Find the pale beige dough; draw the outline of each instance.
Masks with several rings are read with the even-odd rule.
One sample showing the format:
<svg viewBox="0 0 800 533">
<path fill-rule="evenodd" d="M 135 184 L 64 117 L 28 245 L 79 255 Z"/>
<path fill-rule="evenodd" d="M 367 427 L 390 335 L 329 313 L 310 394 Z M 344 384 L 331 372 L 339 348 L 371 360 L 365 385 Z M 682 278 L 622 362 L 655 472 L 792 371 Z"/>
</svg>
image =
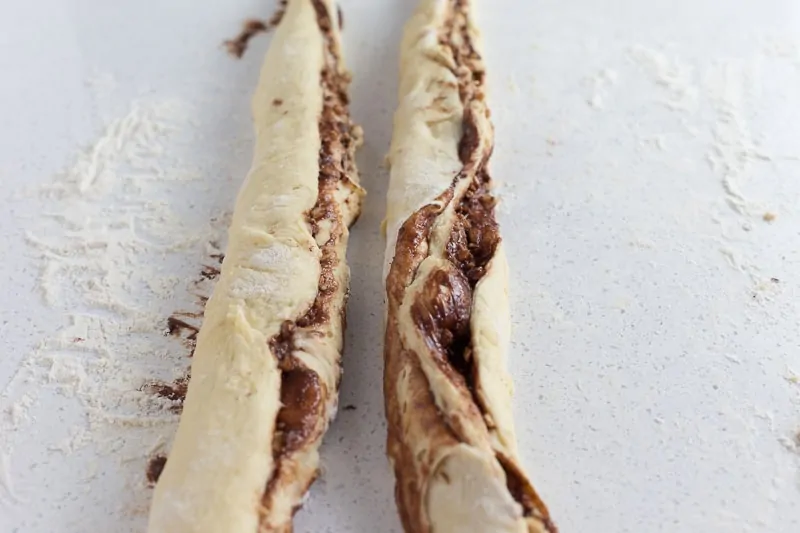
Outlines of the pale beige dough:
<svg viewBox="0 0 800 533">
<path fill-rule="evenodd" d="M 289 466 L 294 475 L 285 476 L 270 496 L 269 508 L 264 507 L 264 494 L 277 466 L 272 449 L 280 403 L 281 371 L 269 345 L 284 321 L 294 321 L 313 305 L 320 281 L 320 246 L 331 234 L 327 220 L 321 223 L 315 240 L 307 216 L 317 200 L 319 185 L 320 122 L 323 99 L 321 73 L 326 60 L 326 43 L 311 0 L 291 0 L 266 55 L 252 105 L 256 137 L 252 166 L 238 196 L 229 233 L 229 242 L 219 279 L 208 304 L 192 362 L 190 383 L 179 426 L 164 470 L 154 491 L 149 521 L 148 533 L 245 533 L 290 531 L 293 508 L 299 505 L 319 466 L 318 449 L 324 429 L 335 412 L 342 340 L 341 315 L 350 274 L 344 262 L 347 227 L 357 214 L 361 194 L 354 171 L 349 177 L 351 184 L 339 197 L 344 234 L 334 250 L 340 262 L 333 272 L 337 285 L 328 322 L 311 331 L 297 332 L 293 357 L 316 374 L 327 392 L 319 437 L 292 456 Z M 334 0 L 320 0 L 326 7 L 336 21 Z M 330 31 L 338 47 L 338 25 L 334 23 Z M 351 195 L 357 199 L 346 206 L 343 201 Z"/>
</svg>

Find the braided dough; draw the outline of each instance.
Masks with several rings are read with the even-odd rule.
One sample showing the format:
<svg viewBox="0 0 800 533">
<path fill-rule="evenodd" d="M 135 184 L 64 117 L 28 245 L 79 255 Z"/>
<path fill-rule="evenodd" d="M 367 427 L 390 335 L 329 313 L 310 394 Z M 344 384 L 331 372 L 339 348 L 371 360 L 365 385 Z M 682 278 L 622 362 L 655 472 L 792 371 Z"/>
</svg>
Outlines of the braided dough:
<svg viewBox="0 0 800 533">
<path fill-rule="evenodd" d="M 266 55 L 253 104 L 256 139 L 252 168 L 238 196 L 229 235 L 229 245 L 213 295 L 208 302 L 191 369 L 191 378 L 178 431 L 164 470 L 155 489 L 149 521 L 149 533 L 219 533 L 292 532 L 292 516 L 318 472 L 320 441 L 337 408 L 345 302 L 350 273 L 344 261 L 349 226 L 359 214 L 362 195 L 354 162 L 354 151 L 361 141 L 361 130 L 349 120 L 346 91 L 349 79 L 342 66 L 336 8 L 333 0 L 291 0 Z"/>
<path fill-rule="evenodd" d="M 523 472 L 518 455 L 511 410 L 511 383 L 504 365 L 510 333 L 507 288 L 507 264 L 495 217 L 487 164 L 493 148 L 493 131 L 484 97 L 484 69 L 468 0 L 423 0 L 407 25 L 402 42 L 399 99 L 390 154 L 391 173 L 386 223 L 388 240 L 385 267 L 387 298 L 384 389 L 388 422 L 388 452 L 396 474 L 396 497 L 403 525 L 407 533 L 555 533 L 547 510 Z"/>
</svg>

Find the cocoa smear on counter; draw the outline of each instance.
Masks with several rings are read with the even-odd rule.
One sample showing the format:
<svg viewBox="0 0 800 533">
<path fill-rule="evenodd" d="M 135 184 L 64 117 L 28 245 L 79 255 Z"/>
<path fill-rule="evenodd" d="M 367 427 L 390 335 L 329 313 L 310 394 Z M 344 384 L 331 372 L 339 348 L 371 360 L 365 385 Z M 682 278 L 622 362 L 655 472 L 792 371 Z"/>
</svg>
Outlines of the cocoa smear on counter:
<svg viewBox="0 0 800 533">
<path fill-rule="evenodd" d="M 223 43 L 228 53 L 237 58 L 241 58 L 246 50 L 249 42 L 251 38 L 260 33 L 268 30 L 266 23 L 260 20 L 254 19 L 249 19 L 244 22 L 243 27 L 239 34 L 233 39 L 227 40 Z"/>
<path fill-rule="evenodd" d="M 190 332 L 185 338 L 189 340 L 196 340 L 200 328 L 184 321 L 178 316 L 187 316 L 187 313 L 180 313 L 176 312 L 167 319 L 167 332 L 169 335 L 182 337 L 184 332 Z"/>
<path fill-rule="evenodd" d="M 209 298 L 205 296 L 195 295 L 202 310 L 193 312 L 189 311 L 177 311 L 167 318 L 167 329 L 165 334 L 173 336 L 179 339 L 188 351 L 188 357 L 193 357 L 204 312 L 203 307 Z M 143 385 L 142 390 L 163 398 L 176 402 L 169 410 L 179 414 L 182 410 L 189 381 L 189 373 L 187 369 L 186 376 L 177 379 L 171 383 L 156 380 Z M 205 276 L 195 284 L 212 279 Z M 191 323 L 186 319 L 194 319 L 198 325 Z M 220 254 L 216 254 L 215 259 L 218 255 L 220 262 L 224 256 Z M 203 271 L 214 267 L 203 266 Z"/>
<path fill-rule="evenodd" d="M 175 403 L 169 409 L 176 414 L 182 412 L 183 404 L 188 389 L 189 379 L 188 373 L 187 376 L 179 378 L 170 383 L 162 381 L 153 381 L 145 384 L 140 390 L 165 399 Z"/>
<path fill-rule="evenodd" d="M 247 19 L 243 24 L 242 29 L 238 35 L 233 39 L 227 40 L 223 43 L 229 54 L 237 58 L 241 58 L 247 49 L 250 40 L 257 34 L 269 31 L 277 26 L 283 17 L 289 0 L 281 0 L 276 11 L 269 20 Z"/>
<path fill-rule="evenodd" d="M 204 314 L 204 309 L 209 297 L 202 294 L 193 293 L 197 300 L 200 311 L 175 311 L 167 319 L 166 335 L 171 335 L 180 339 L 189 352 L 188 356 L 193 357 L 197 339 Z M 201 269 L 199 278 L 193 281 L 199 292 L 208 292 L 207 282 L 213 282 L 221 273 L 220 268 L 204 264 Z M 218 253 L 209 256 L 221 264 L 224 259 L 224 254 Z"/>
<path fill-rule="evenodd" d="M 150 487 L 154 486 L 158 480 L 165 466 L 167 459 L 166 455 L 159 454 L 154 456 L 149 460 L 146 471 L 146 478 Z"/>
<path fill-rule="evenodd" d="M 204 306 L 210 297 L 196 294 L 201 310 L 196 312 L 184 311 L 175 311 L 167 320 L 167 334 L 180 338 L 186 347 L 190 349 L 189 358 L 194 355 L 199 327 L 187 322 L 185 318 L 202 320 L 204 313 Z M 140 390 L 175 403 L 168 409 L 175 413 L 181 414 L 188 389 L 189 379 L 189 372 L 187 368 L 186 376 L 177 379 L 170 383 L 162 381 L 151 381 L 142 386 Z M 154 487 L 166 465 L 167 457 L 163 454 L 156 454 L 149 460 L 146 470 L 146 478 L 150 487 Z M 193 283 L 198 286 L 205 281 L 210 281 L 218 277 L 220 270 L 214 266 L 203 265 L 200 278 Z M 225 257 L 224 253 L 209 254 L 211 258 L 221 264 Z"/>
<path fill-rule="evenodd" d="M 201 270 L 200 275 L 202 280 L 213 280 L 217 278 L 221 273 L 219 268 L 212 266 L 204 265 Z"/>
</svg>

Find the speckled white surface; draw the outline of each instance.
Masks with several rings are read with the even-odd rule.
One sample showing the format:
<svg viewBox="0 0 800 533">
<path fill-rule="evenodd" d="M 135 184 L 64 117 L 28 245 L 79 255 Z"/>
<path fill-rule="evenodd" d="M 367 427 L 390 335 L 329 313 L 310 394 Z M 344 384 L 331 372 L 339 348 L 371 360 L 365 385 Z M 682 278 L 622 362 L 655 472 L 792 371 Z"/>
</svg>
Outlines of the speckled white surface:
<svg viewBox="0 0 800 533">
<path fill-rule="evenodd" d="M 498 140 L 492 168 L 503 198 L 501 215 L 513 276 L 515 406 L 523 457 L 563 533 L 738 532 L 800 532 L 800 390 L 800 232 L 800 5 L 792 0 L 606 0 L 486 0 L 479 3 Z M 6 388 L 20 364 L 41 340 L 53 334 L 64 317 L 43 305 L 36 284 L 38 264 L 23 238 L 31 215 L 43 209 L 37 198 L 11 192 L 50 181 L 102 127 L 106 116 L 122 116 L 133 99 L 161 97 L 181 101 L 193 108 L 196 152 L 203 184 L 190 183 L 166 200 L 187 220 L 203 220 L 229 207 L 250 158 L 218 140 L 250 140 L 249 99 L 268 38 L 258 38 L 242 62 L 231 61 L 218 46 L 247 17 L 268 15 L 272 2 L 42 0 L 4 3 L 0 8 L 0 146 L 2 274 L 0 409 L 10 409 L 14 393 Z M 324 472 L 296 520 L 297 532 L 399 532 L 392 496 L 393 481 L 385 456 L 381 377 L 382 301 L 380 224 L 387 173 L 380 165 L 388 146 L 395 99 L 397 45 L 413 1 L 344 0 L 346 57 L 353 73 L 352 112 L 367 134 L 358 159 L 369 198 L 351 239 L 352 290 L 341 402 L 343 407 L 323 446 Z M 91 445 L 72 453 L 47 451 L 84 420 L 74 401 L 44 385 L 28 421 L 5 439 L 15 442 L 12 453 L 0 452 L 0 532 L 143 531 L 147 494 L 143 475 L 147 449 L 136 455 L 93 454 Z M 178 276 L 193 276 L 197 266 L 185 261 L 172 267 Z M 113 80 L 113 89 L 98 93 L 86 79 Z M 167 425 L 151 431 L 168 439 L 174 426 Z M 188 295 L 176 295 L 176 309 L 191 299 Z"/>
</svg>

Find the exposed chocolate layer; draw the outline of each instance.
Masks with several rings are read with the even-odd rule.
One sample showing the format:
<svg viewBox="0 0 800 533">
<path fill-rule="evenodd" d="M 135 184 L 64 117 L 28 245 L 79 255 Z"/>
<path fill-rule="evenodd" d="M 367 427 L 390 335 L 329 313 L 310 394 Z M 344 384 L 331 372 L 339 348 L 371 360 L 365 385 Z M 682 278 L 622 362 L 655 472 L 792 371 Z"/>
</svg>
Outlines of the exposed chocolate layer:
<svg viewBox="0 0 800 533">
<path fill-rule="evenodd" d="M 492 151 L 492 138 L 483 138 L 478 123 L 488 119 L 489 112 L 483 104 L 485 71 L 482 60 L 474 46 L 468 26 L 468 0 L 454 0 L 451 13 L 439 37 L 439 43 L 450 51 L 456 65 L 452 72 L 457 78 L 459 95 L 465 111 L 462 121 L 462 135 L 458 145 L 459 158 L 464 165 L 450 190 L 463 190 L 463 180 L 469 180 L 466 192 L 455 199 L 455 219 L 443 255 L 449 264 L 429 274 L 411 306 L 411 318 L 443 374 L 471 400 L 489 430 L 494 428 L 476 388 L 480 386 L 476 364 L 472 354 L 470 322 L 473 292 L 495 254 L 501 239 L 495 215 L 496 200 L 491 193 L 491 178 L 486 167 Z M 416 279 L 418 266 L 428 254 L 427 242 L 438 213 L 432 215 L 433 205 L 427 205 L 412 215 L 399 232 L 393 261 L 387 279 L 389 311 L 386 345 L 386 376 L 387 414 L 389 418 L 389 451 L 394 460 L 398 482 L 396 490 L 403 522 L 407 531 L 427 530 L 419 510 L 422 473 L 410 471 L 407 466 L 410 449 L 403 443 L 402 420 L 396 404 L 391 400 L 400 366 L 398 360 L 428 355 L 409 353 L 396 331 L 396 315 L 408 286 Z M 512 461 L 497 457 L 506 474 L 509 493 L 524 508 L 524 515 L 542 524 L 547 532 L 556 533 L 547 510 L 526 477 Z M 444 420 L 444 429 L 432 423 L 430 430 L 443 431 L 448 427 L 455 432 L 443 438 L 459 440 L 458 420 Z"/>
<path fill-rule="evenodd" d="M 500 240 L 499 228 L 494 213 L 496 200 L 490 193 L 489 188 L 491 181 L 486 169 L 482 168 L 477 174 L 466 193 L 461 199 L 456 209 L 457 216 L 450 239 L 446 248 L 448 259 L 464 273 L 473 288 L 484 274 L 487 265 L 494 255 Z"/>
<path fill-rule="evenodd" d="M 282 407 L 278 414 L 276 424 L 276 438 L 274 442 L 277 446 L 278 454 L 288 454 L 302 447 L 314 432 L 324 407 L 323 386 L 315 372 L 304 368 L 297 368 L 282 372 L 281 399 Z"/>
<path fill-rule="evenodd" d="M 420 263 L 427 257 L 428 249 L 428 241 L 432 223 L 441 212 L 437 202 L 432 202 L 410 216 L 399 229 L 397 238 L 396 249 L 401 252 L 395 254 L 386 282 L 387 294 L 390 308 L 398 308 L 402 301 L 406 289 L 413 280 Z M 440 198 L 445 204 L 451 200 L 453 191 L 451 187 Z"/>
<path fill-rule="evenodd" d="M 470 374 L 465 367 L 464 352 L 468 347 L 470 330 L 469 324 L 472 301 L 472 292 L 466 278 L 461 271 L 454 268 L 443 270 L 437 270 L 426 280 L 421 293 L 410 309 L 416 327 L 423 332 L 423 336 L 432 353 L 446 357 L 445 361 L 465 376 Z"/>
<path fill-rule="evenodd" d="M 423 472 L 418 472 L 413 466 L 418 459 L 405 439 L 403 418 L 409 409 L 413 410 L 415 418 L 433 438 L 450 439 L 453 443 L 457 442 L 447 425 L 442 423 L 441 414 L 428 387 L 416 357 L 404 348 L 396 323 L 396 315 L 402 303 L 406 288 L 412 282 L 420 264 L 428 254 L 428 242 L 432 224 L 442 210 L 440 206 L 450 202 L 453 194 L 452 186 L 440 196 L 437 201 L 423 207 L 408 218 L 398 231 L 396 252 L 386 280 L 388 311 L 385 343 L 384 380 L 384 391 L 388 424 L 387 450 L 395 469 L 396 479 L 395 494 L 402 523 L 405 531 L 423 531 L 421 506 L 424 499 L 420 496 Z M 409 398 L 397 398 L 397 381 L 401 373 L 409 374 L 410 386 L 420 395 Z"/>
<path fill-rule="evenodd" d="M 276 422 L 276 432 L 272 444 L 276 465 L 262 498 L 263 505 L 268 506 L 272 492 L 280 485 L 281 476 L 285 475 L 284 461 L 292 454 L 317 438 L 326 425 L 324 411 L 329 393 L 317 374 L 303 365 L 294 354 L 296 335 L 314 334 L 324 328 L 344 328 L 344 313 L 331 313 L 334 302 L 342 291 L 335 275 L 342 259 L 337 250 L 358 209 L 352 202 L 359 202 L 357 187 L 350 177 L 355 171 L 354 153 L 358 140 L 358 134 L 349 116 L 347 90 L 350 79 L 341 69 L 338 45 L 332 33 L 331 18 L 323 1 L 313 0 L 318 23 L 325 40 L 325 62 L 321 75 L 323 102 L 319 125 L 321 145 L 319 155 L 318 197 L 314 206 L 308 213 L 309 226 L 320 247 L 320 275 L 315 300 L 305 313 L 293 321 L 283 322 L 279 333 L 269 341 L 271 352 L 277 357 L 281 371 L 281 407 Z M 326 242 L 319 242 L 320 235 L 326 235 Z M 345 206 L 339 205 L 345 191 Z"/>
<path fill-rule="evenodd" d="M 523 516 L 537 519 L 541 521 L 546 531 L 553 533 L 557 533 L 557 528 L 548 513 L 546 506 L 539 496 L 526 476 L 515 463 L 499 453 L 496 457 L 506 473 L 506 482 L 509 491 L 516 501 L 520 503 L 523 509 Z"/>
<path fill-rule="evenodd" d="M 469 185 L 454 207 L 455 217 L 448 242 L 445 247 L 445 257 L 452 267 L 434 273 L 428 280 L 412 306 L 412 318 L 423 335 L 432 353 L 440 357 L 439 368 L 458 388 L 467 388 L 467 395 L 482 413 L 483 407 L 475 391 L 474 382 L 477 371 L 471 355 L 471 338 L 470 321 L 473 289 L 483 275 L 500 242 L 499 230 L 494 211 L 495 201 L 490 192 L 491 180 L 486 165 L 491 154 L 491 144 L 481 137 L 472 103 L 483 100 L 484 71 L 482 61 L 474 48 L 467 25 L 466 2 L 456 1 L 453 14 L 444 26 L 439 42 L 450 50 L 456 65 L 454 72 L 457 78 L 459 94 L 465 111 L 462 120 L 462 135 L 458 147 L 459 156 L 464 166 L 454 182 L 454 187 L 464 180 L 469 180 Z"/>
<path fill-rule="evenodd" d="M 294 334 L 296 327 L 295 323 L 287 320 L 282 323 L 278 334 L 273 337 L 269 340 L 269 345 L 272 353 L 278 360 L 279 367 L 285 370 L 291 369 L 291 355 L 294 349 Z"/>
<path fill-rule="evenodd" d="M 495 201 L 490 192 L 491 178 L 486 167 L 491 151 L 491 144 L 482 139 L 472 105 L 474 101 L 483 101 L 484 68 L 481 58 L 475 49 L 468 29 L 467 2 L 456 0 L 452 13 L 439 37 L 439 42 L 451 52 L 456 66 L 454 70 L 458 83 L 459 95 L 465 111 L 462 121 L 462 134 L 458 147 L 459 157 L 464 165 L 454 184 L 466 179 L 470 181 L 466 191 L 457 201 L 451 234 L 445 249 L 445 257 L 452 265 L 452 269 L 433 273 L 411 310 L 438 309 L 443 312 L 431 314 L 425 320 L 419 321 L 421 315 L 417 314 L 414 319 L 433 352 L 446 356 L 449 366 L 444 368 L 445 374 L 462 386 L 466 386 L 472 394 L 473 402 L 480 404 L 474 393 L 473 377 L 476 373 L 470 356 L 471 344 L 470 317 L 474 287 L 486 271 L 486 267 L 494 255 L 500 240 L 499 230 L 494 211 Z M 447 293 L 451 301 L 448 306 L 442 306 L 443 287 L 452 287 Z M 437 291 L 433 289 L 435 282 L 449 282 Z M 444 344 L 429 337 L 433 335 L 450 341 Z"/>
</svg>

